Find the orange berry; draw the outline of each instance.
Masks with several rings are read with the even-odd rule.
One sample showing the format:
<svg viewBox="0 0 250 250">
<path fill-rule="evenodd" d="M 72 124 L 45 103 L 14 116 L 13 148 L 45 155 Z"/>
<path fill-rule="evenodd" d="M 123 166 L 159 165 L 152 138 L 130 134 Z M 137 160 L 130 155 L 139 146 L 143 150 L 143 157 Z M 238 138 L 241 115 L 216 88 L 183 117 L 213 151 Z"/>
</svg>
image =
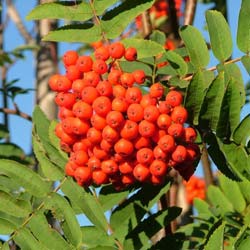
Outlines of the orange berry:
<svg viewBox="0 0 250 250">
<path fill-rule="evenodd" d="M 137 103 L 133 103 L 129 105 L 127 112 L 128 119 L 132 120 L 130 121 L 138 122 L 142 120 L 144 115 L 144 111 L 141 105 Z"/>
<path fill-rule="evenodd" d="M 99 96 L 101 97 L 97 97 L 93 103 L 93 105 L 92 105 L 95 112 L 99 115 L 104 117 L 108 114 L 107 113 L 111 111 L 112 106 L 111 102 L 109 98 L 105 96 Z"/>
<path fill-rule="evenodd" d="M 161 98 L 163 96 L 164 92 L 164 88 L 162 84 L 159 83 L 155 83 L 151 85 L 149 91 L 149 95 L 154 98 Z"/>
<path fill-rule="evenodd" d="M 116 142 L 114 146 L 114 148 L 115 152 L 123 156 L 127 156 L 132 154 L 134 149 L 133 143 L 130 141 L 123 138 L 122 138 Z"/>
</svg>

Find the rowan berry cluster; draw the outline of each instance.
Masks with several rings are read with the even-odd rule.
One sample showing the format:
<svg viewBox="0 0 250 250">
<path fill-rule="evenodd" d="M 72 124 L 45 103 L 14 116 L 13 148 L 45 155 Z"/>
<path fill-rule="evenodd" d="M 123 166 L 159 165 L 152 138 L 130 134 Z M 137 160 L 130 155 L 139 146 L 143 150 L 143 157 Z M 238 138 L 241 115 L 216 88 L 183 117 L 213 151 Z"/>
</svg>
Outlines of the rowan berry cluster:
<svg viewBox="0 0 250 250">
<path fill-rule="evenodd" d="M 143 70 L 136 70 L 131 73 L 122 71 L 119 65 L 119 59 L 123 58 L 128 61 L 134 61 L 137 57 L 137 50 L 131 47 L 125 48 L 122 43 L 116 42 L 108 46 L 102 45 L 95 49 L 93 56 L 80 56 L 74 51 L 67 51 L 62 58 L 66 69 L 66 75 L 55 74 L 49 80 L 49 87 L 56 92 L 55 101 L 59 108 L 59 115 L 60 122 L 56 125 L 55 134 L 60 138 L 61 146 L 69 155 L 69 159 L 65 167 L 65 171 L 67 175 L 74 177 L 78 184 L 82 186 L 107 184 L 111 182 L 115 187 L 122 188 L 137 182 L 147 182 L 155 184 L 162 184 L 171 168 L 184 169 L 193 168 L 193 164 L 199 155 L 199 149 L 194 142 L 197 136 L 195 129 L 186 125 L 188 114 L 186 109 L 181 105 L 183 98 L 181 93 L 175 90 L 170 91 L 164 97 L 164 86 L 159 82 L 151 85 L 147 94 L 143 94 L 140 85 L 144 83 L 146 77 Z"/>
<path fill-rule="evenodd" d="M 206 195 L 205 186 L 205 182 L 203 178 L 200 178 L 194 175 L 186 182 L 184 182 L 184 184 L 186 191 L 186 199 L 188 204 L 192 205 L 195 198 L 198 198 L 204 200 Z"/>
</svg>

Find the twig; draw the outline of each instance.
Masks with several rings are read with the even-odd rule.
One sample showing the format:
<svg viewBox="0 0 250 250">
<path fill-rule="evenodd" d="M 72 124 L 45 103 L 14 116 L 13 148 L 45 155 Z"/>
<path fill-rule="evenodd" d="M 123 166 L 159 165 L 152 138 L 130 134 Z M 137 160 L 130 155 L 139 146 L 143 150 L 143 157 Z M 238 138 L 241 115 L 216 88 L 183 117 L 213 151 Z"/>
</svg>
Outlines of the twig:
<svg viewBox="0 0 250 250">
<path fill-rule="evenodd" d="M 184 16 L 184 25 L 189 25 L 193 24 L 195 13 L 197 2 L 197 0 L 186 0 Z"/>
<path fill-rule="evenodd" d="M 141 15 L 142 19 L 142 34 L 144 38 L 150 37 L 149 36 L 152 32 L 152 25 L 150 20 L 150 16 L 148 11 L 144 11 Z"/>
<path fill-rule="evenodd" d="M 238 58 L 233 59 L 225 62 L 224 65 L 225 65 L 241 61 L 242 57 L 238 57 Z M 190 81 L 193 77 L 193 75 L 189 75 L 191 76 L 184 77 L 183 80 Z M 207 71 L 213 71 L 217 70 L 217 67 L 215 66 L 212 67 L 207 69 Z"/>
<path fill-rule="evenodd" d="M 11 0 L 7 0 L 7 13 L 8 15 L 15 24 L 20 33 L 24 39 L 26 43 L 30 44 L 35 43 L 35 41 L 27 30 L 25 26 L 22 21 L 20 16 L 16 9 Z"/>
<path fill-rule="evenodd" d="M 0 112 L 1 112 L 7 115 L 10 114 L 16 115 L 21 117 L 29 121 L 32 121 L 32 117 L 29 115 L 25 113 L 20 111 L 21 110 L 16 109 L 2 108 L 0 108 Z"/>
</svg>

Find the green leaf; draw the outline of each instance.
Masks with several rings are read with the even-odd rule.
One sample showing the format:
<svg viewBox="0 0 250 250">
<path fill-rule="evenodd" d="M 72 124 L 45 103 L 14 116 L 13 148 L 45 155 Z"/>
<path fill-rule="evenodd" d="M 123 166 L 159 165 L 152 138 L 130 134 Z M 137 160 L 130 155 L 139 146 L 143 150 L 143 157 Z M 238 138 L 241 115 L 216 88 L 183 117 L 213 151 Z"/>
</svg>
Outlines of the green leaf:
<svg viewBox="0 0 250 250">
<path fill-rule="evenodd" d="M 73 21 L 85 21 L 93 17 L 93 12 L 91 8 L 90 4 L 89 4 L 85 2 L 68 2 L 64 1 L 58 2 L 60 1 L 57 2 L 47 3 L 39 5 L 32 10 L 26 17 L 27 20 L 36 20 L 48 18 L 53 19 L 65 19 Z"/>
<path fill-rule="evenodd" d="M 222 62 L 229 58 L 232 54 L 233 46 L 230 28 L 221 12 L 213 10 L 211 10 L 206 12 L 206 19 L 209 33 L 210 37 L 211 47 L 214 54 L 217 59 Z"/>
<path fill-rule="evenodd" d="M 135 62 L 127 61 L 119 61 L 119 64 L 121 68 L 124 72 L 132 72 L 139 69 L 143 70 L 147 76 L 152 76 L 152 67 L 151 67 L 148 65 L 142 62 L 134 61 Z"/>
<path fill-rule="evenodd" d="M 217 214 L 217 211 L 220 215 L 224 216 L 226 213 L 235 211 L 234 210 L 232 205 L 226 197 L 218 187 L 214 186 L 209 186 L 207 191 L 207 195 L 209 200 L 216 212 Z"/>
<path fill-rule="evenodd" d="M 163 44 L 164 46 L 166 41 L 166 37 L 165 33 L 162 32 L 158 30 L 153 30 L 152 34 L 150 36 L 150 40 L 151 40 L 158 43 L 163 46 Z"/>
<path fill-rule="evenodd" d="M 224 97 L 220 114 L 220 116 L 216 132 L 218 136 L 222 138 L 225 137 L 229 137 L 234 131 L 238 125 L 240 121 L 241 101 L 241 95 L 238 87 L 236 81 L 232 78 L 229 82 Z M 228 121 L 227 123 L 224 121 Z"/>
<path fill-rule="evenodd" d="M 222 250 L 224 249 L 223 244 L 224 237 L 225 223 L 222 223 L 219 227 L 218 226 L 208 240 L 207 244 L 205 245 L 204 250 Z"/>
<path fill-rule="evenodd" d="M 137 226 L 139 221 L 141 220 L 146 213 L 146 210 L 141 207 L 138 203 L 134 202 L 133 203 L 131 199 L 125 201 L 121 204 L 112 212 L 110 220 L 110 225 L 114 232 L 114 237 L 118 238 L 122 242 L 125 238 L 127 233 Z M 141 244 L 140 240 L 137 245 Z"/>
<path fill-rule="evenodd" d="M 229 64 L 220 64 L 216 67 L 219 72 L 224 71 L 225 73 L 225 83 L 227 83 L 232 79 L 233 79 L 238 88 L 238 89 L 240 93 L 241 107 L 245 105 L 245 98 L 246 100 L 245 93 L 245 88 L 241 70 L 237 64 L 233 63 Z"/>
<path fill-rule="evenodd" d="M 200 198 L 195 198 L 194 201 L 194 206 L 198 213 L 198 217 L 200 218 L 201 217 L 205 219 L 206 220 L 211 220 L 209 219 L 214 218 L 214 216 L 211 211 L 208 203 L 203 200 L 199 199 Z"/>
<path fill-rule="evenodd" d="M 56 126 L 58 122 L 59 121 L 53 120 L 52 120 L 49 127 L 49 139 L 51 143 L 58 151 L 65 160 L 68 160 L 68 154 L 65 152 L 61 150 L 60 143 L 60 139 L 56 136 L 55 131 Z"/>
<path fill-rule="evenodd" d="M 17 199 L 16 199 L 7 193 L 0 190 L 0 202 L 1 206 L 0 207 L 0 211 L 4 212 L 10 215 L 18 217 L 25 217 L 29 215 L 32 210 L 31 205 L 28 201 Z"/>
<path fill-rule="evenodd" d="M 176 87 L 183 88 L 187 88 L 189 84 L 189 82 L 185 80 L 178 78 L 180 77 L 174 76 L 170 78 L 169 82 L 171 86 Z"/>
<path fill-rule="evenodd" d="M 242 63 L 246 70 L 249 75 L 250 75 L 250 56 L 246 55 L 242 57 L 241 60 Z"/>
<path fill-rule="evenodd" d="M 145 185 L 137 192 L 132 196 L 131 195 L 130 200 L 134 201 L 135 200 L 139 202 L 141 206 L 147 209 L 150 209 L 156 202 L 160 200 L 160 199 L 164 194 L 168 192 L 171 183 L 169 182 L 162 186 L 156 186 L 153 188 L 152 189 L 152 185 Z"/>
<path fill-rule="evenodd" d="M 73 180 L 69 179 L 67 179 L 63 184 L 61 188 L 63 192 L 75 206 L 79 207 L 81 210 L 96 227 L 106 232 L 108 228 L 108 225 L 106 219 L 104 215 L 104 211 L 101 206 L 97 199 L 91 194 L 87 192 L 81 187 L 76 184 Z M 74 192 L 71 191 L 74 190 Z"/>
<path fill-rule="evenodd" d="M 137 59 L 140 59 L 155 56 L 165 52 L 165 51 L 161 45 L 160 45 L 156 42 L 150 40 L 146 40 L 134 38 L 129 38 L 122 40 L 122 42 L 126 47 L 133 47 L 137 49 Z"/>
<path fill-rule="evenodd" d="M 59 233 L 59 232 L 54 229 L 49 225 L 47 220 L 44 214 L 40 211 L 39 210 L 31 219 L 28 224 L 29 227 L 32 233 L 39 241 L 40 242 L 49 249 L 51 250 L 66 249 L 76 249 L 72 247 L 71 247 Z"/>
<path fill-rule="evenodd" d="M 66 199 L 60 195 L 55 193 L 51 193 L 53 194 L 47 198 L 45 202 L 45 208 L 46 208 L 52 211 L 52 213 L 59 221 L 62 220 L 62 223 L 61 223 L 64 234 L 70 243 L 76 247 L 80 245 L 81 241 L 81 235 L 82 235 L 79 224 L 77 220 L 74 212 L 72 208 Z"/>
<path fill-rule="evenodd" d="M 110 185 L 109 185 L 101 188 L 98 198 L 100 203 L 102 206 L 104 211 L 110 210 L 111 209 L 118 204 L 128 196 L 129 192 L 129 190 L 122 191 L 118 192 Z"/>
<path fill-rule="evenodd" d="M 184 60 L 180 55 L 173 51 L 168 51 L 164 53 L 166 57 L 167 60 L 172 67 L 177 73 L 178 75 L 182 76 L 186 75 L 186 74 L 188 70 L 187 64 Z"/>
<path fill-rule="evenodd" d="M 128 0 L 126 1 L 121 3 L 121 4 L 107 12 L 102 18 L 101 23 L 102 28 L 107 38 L 112 39 L 117 38 L 135 18 L 144 11 L 148 9 L 153 5 L 154 1 L 155 0 L 138 0 L 136 1 L 132 0 Z"/>
<path fill-rule="evenodd" d="M 62 179 L 64 175 L 63 171 L 54 164 L 50 160 L 47 156 L 42 144 L 39 141 L 38 137 L 35 135 L 33 135 L 32 140 L 34 155 L 35 153 L 36 158 L 38 161 L 44 175 L 44 176 L 48 178 L 48 180 L 52 180 L 53 181 Z"/>
<path fill-rule="evenodd" d="M 220 112 L 223 99 L 224 95 L 224 74 L 222 71 L 216 78 L 212 83 L 209 88 L 206 94 L 205 99 L 202 106 L 200 117 L 200 123 L 204 125 L 203 126 L 211 128 L 214 132 L 216 130 L 219 119 Z"/>
<path fill-rule="evenodd" d="M 30 250 L 35 250 L 33 249 L 42 250 L 53 250 L 49 247 L 45 247 L 42 243 L 38 241 L 35 237 L 30 231 L 29 229 L 23 227 L 18 230 L 18 231 L 14 236 L 13 238 L 14 240 L 21 249 Z M 39 226 L 38 227 L 39 229 Z"/>
<path fill-rule="evenodd" d="M 196 28 L 192 26 L 188 25 L 187 26 L 183 26 L 180 30 L 180 35 L 185 44 L 186 47 L 189 55 L 191 64 L 196 68 L 201 68 L 199 69 L 205 68 L 208 64 L 210 59 L 209 56 L 209 52 L 205 41 L 200 31 Z"/>
<path fill-rule="evenodd" d="M 66 42 L 70 42 L 70 43 L 74 42 L 85 43 L 90 43 L 101 40 L 102 38 L 102 30 L 100 26 L 101 25 L 95 25 L 91 23 L 85 23 L 87 24 L 82 24 L 66 25 L 48 33 L 48 34 L 44 36 L 42 40 L 45 41 Z"/>
<path fill-rule="evenodd" d="M 235 145 L 237 144 L 232 143 L 228 144 L 224 144 L 220 142 L 220 147 L 223 151 L 227 160 L 230 165 L 235 171 L 242 176 L 243 176 L 249 180 L 250 180 L 250 163 L 249 159 L 250 159 L 246 152 L 244 147 L 240 146 Z"/>
<path fill-rule="evenodd" d="M 250 237 L 246 238 L 243 240 L 242 241 L 239 245 L 237 249 L 238 250 L 248 250 L 250 247 L 250 238 L 248 238 Z"/>
<path fill-rule="evenodd" d="M 0 159 L 0 173 L 6 175 L 12 179 L 19 185 L 25 189 L 28 192 L 36 197 L 43 197 L 47 195 L 47 194 L 50 190 L 50 186 L 48 182 L 43 181 L 41 177 L 36 173 L 27 167 L 26 166 L 14 161 L 2 159 L 1 161 Z"/>
<path fill-rule="evenodd" d="M 1 218 L 0 219 L 0 234 L 5 235 L 9 235 L 13 233 L 15 231 L 16 227 L 13 223 L 5 219 Z"/>
<path fill-rule="evenodd" d="M 187 93 L 185 101 L 185 105 L 188 110 L 189 114 L 189 121 L 195 125 L 198 125 L 199 116 L 206 93 L 208 88 L 214 77 L 213 73 L 209 71 L 201 71 L 199 70 L 194 76 L 191 81 L 188 87 Z"/>
<path fill-rule="evenodd" d="M 0 139 L 4 139 L 8 137 L 9 136 L 9 132 L 7 128 L 4 124 L 0 124 Z"/>
<path fill-rule="evenodd" d="M 20 191 L 20 186 L 15 182 L 16 181 L 12 179 L 7 176 L 3 175 L 0 175 L 0 189 L 4 190 L 8 190 L 9 193 L 13 192 L 17 193 L 19 189 Z M 1 189 L 4 188 L 6 189 Z"/>
<path fill-rule="evenodd" d="M 242 181 L 238 183 L 238 184 L 243 195 L 245 199 L 249 204 L 250 202 L 250 191 L 249 193 L 250 187 L 250 182 L 248 180 L 244 179 Z"/>
<path fill-rule="evenodd" d="M 175 219 L 180 215 L 182 209 L 178 207 L 170 207 L 165 210 L 158 211 L 157 213 L 151 215 L 145 219 L 138 223 L 138 225 L 128 234 L 127 238 L 136 238 L 138 234 L 145 233 L 148 239 L 148 240 L 152 237 L 160 230 L 164 227 L 168 225 Z"/>
<path fill-rule="evenodd" d="M 230 179 L 238 181 L 241 180 L 241 179 L 238 173 L 237 168 L 236 170 L 228 163 L 226 158 L 221 148 L 221 143 L 219 143 L 219 138 L 218 138 L 212 133 L 207 136 L 206 141 L 209 143 L 208 152 L 211 158 L 216 165 L 219 170 Z"/>
<path fill-rule="evenodd" d="M 241 7 L 238 20 L 237 40 L 237 44 L 239 49 L 243 52 L 246 53 L 250 52 L 250 21 L 249 17 L 250 7 L 250 2 L 247 0 L 242 0 L 241 5 Z"/>
<path fill-rule="evenodd" d="M 244 146 L 246 146 L 247 143 L 250 136 L 250 114 L 248 114 L 241 122 L 235 130 L 233 134 L 233 138 L 235 142 L 235 143 L 240 144 Z"/>
<path fill-rule="evenodd" d="M 50 122 L 44 113 L 39 106 L 36 106 L 33 112 L 34 133 L 38 135 L 38 137 L 51 162 L 63 169 L 67 161 L 66 157 L 62 157 L 62 155 L 58 149 L 54 147 L 50 141 L 49 133 L 50 131 Z"/>
<path fill-rule="evenodd" d="M 117 250 L 117 248 L 115 247 L 100 245 L 102 246 L 98 246 L 93 248 L 89 248 L 88 250 Z"/>
<path fill-rule="evenodd" d="M 19 161 L 24 159 L 25 158 L 25 154 L 23 150 L 18 146 L 12 143 L 1 143 L 0 146 L 0 158 L 6 158 L 15 160 Z"/>
<path fill-rule="evenodd" d="M 10 248 L 8 242 L 5 242 L 2 246 L 0 243 L 0 249 L 3 250 L 10 250 Z"/>
<path fill-rule="evenodd" d="M 93 226 L 83 226 L 85 227 L 81 227 L 82 237 L 82 244 L 84 247 L 91 248 L 103 245 L 104 246 L 113 246 L 115 245 L 115 241 L 113 237 Z M 98 235 L 98 237 L 93 237 L 93 235 Z"/>
<path fill-rule="evenodd" d="M 220 175 L 219 178 L 220 186 L 225 195 L 232 204 L 234 208 L 237 212 L 241 213 L 245 210 L 246 206 L 246 203 L 242 193 L 238 185 L 238 183 L 227 178 L 223 175 Z"/>
</svg>

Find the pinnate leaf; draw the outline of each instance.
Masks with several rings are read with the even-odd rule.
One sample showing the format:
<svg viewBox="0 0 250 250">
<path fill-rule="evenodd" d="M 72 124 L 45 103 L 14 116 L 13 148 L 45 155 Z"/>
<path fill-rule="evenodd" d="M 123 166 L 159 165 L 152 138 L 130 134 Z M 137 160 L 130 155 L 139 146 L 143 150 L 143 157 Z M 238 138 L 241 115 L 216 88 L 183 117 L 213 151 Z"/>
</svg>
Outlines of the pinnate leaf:
<svg viewBox="0 0 250 250">
<path fill-rule="evenodd" d="M 198 124 L 199 116 L 205 96 L 208 88 L 214 77 L 213 73 L 208 71 L 203 71 L 199 70 L 194 76 L 191 81 L 188 87 L 187 96 L 186 95 L 185 105 L 189 112 L 189 118 L 190 122 L 196 125 Z"/>
<path fill-rule="evenodd" d="M 230 29 L 222 13 L 214 10 L 212 10 L 206 12 L 206 19 L 209 33 L 210 37 L 211 47 L 214 54 L 217 59 L 222 62 L 229 58 L 232 54 L 233 46 Z"/>
<path fill-rule="evenodd" d="M 250 21 L 249 17 L 250 7 L 250 2 L 247 0 L 242 0 L 241 5 L 241 7 L 238 20 L 237 40 L 237 44 L 239 49 L 243 52 L 246 53 L 250 52 Z"/>
<path fill-rule="evenodd" d="M 9 177 L 15 181 L 21 187 L 22 187 L 28 192 L 36 197 L 45 197 L 50 190 L 50 186 L 49 183 L 45 181 L 36 173 L 24 165 L 14 161 L 2 159 L 1 161 L 0 159 L 0 173 L 1 173 Z"/>
<path fill-rule="evenodd" d="M 210 237 L 207 243 L 204 248 L 204 250 L 213 250 L 215 249 L 222 250 L 224 249 L 223 246 L 224 235 L 225 223 L 222 223 L 219 227 L 215 229 L 213 233 Z"/>
<path fill-rule="evenodd" d="M 101 23 L 102 28 L 107 38 L 112 39 L 116 38 L 126 29 L 127 25 L 133 21 L 136 17 L 144 11 L 148 9 L 153 5 L 154 1 L 155 0 L 138 0 L 136 1 L 132 0 L 128 0 L 121 3 L 121 4 L 107 12 L 102 18 Z"/>
<path fill-rule="evenodd" d="M 196 28 L 192 26 L 188 25 L 187 26 L 183 26 L 180 30 L 180 35 L 184 42 L 189 55 L 191 64 L 196 68 L 205 68 L 209 62 L 209 52 L 205 41 L 200 31 Z"/>
<path fill-rule="evenodd" d="M 66 42 L 90 43 L 101 40 L 102 38 L 102 30 L 100 26 L 101 25 L 95 25 L 92 23 L 85 23 L 87 24 L 82 24 L 66 25 L 59 28 L 55 30 L 50 32 L 45 36 L 44 36 L 42 40 L 45 41 Z"/>
</svg>

